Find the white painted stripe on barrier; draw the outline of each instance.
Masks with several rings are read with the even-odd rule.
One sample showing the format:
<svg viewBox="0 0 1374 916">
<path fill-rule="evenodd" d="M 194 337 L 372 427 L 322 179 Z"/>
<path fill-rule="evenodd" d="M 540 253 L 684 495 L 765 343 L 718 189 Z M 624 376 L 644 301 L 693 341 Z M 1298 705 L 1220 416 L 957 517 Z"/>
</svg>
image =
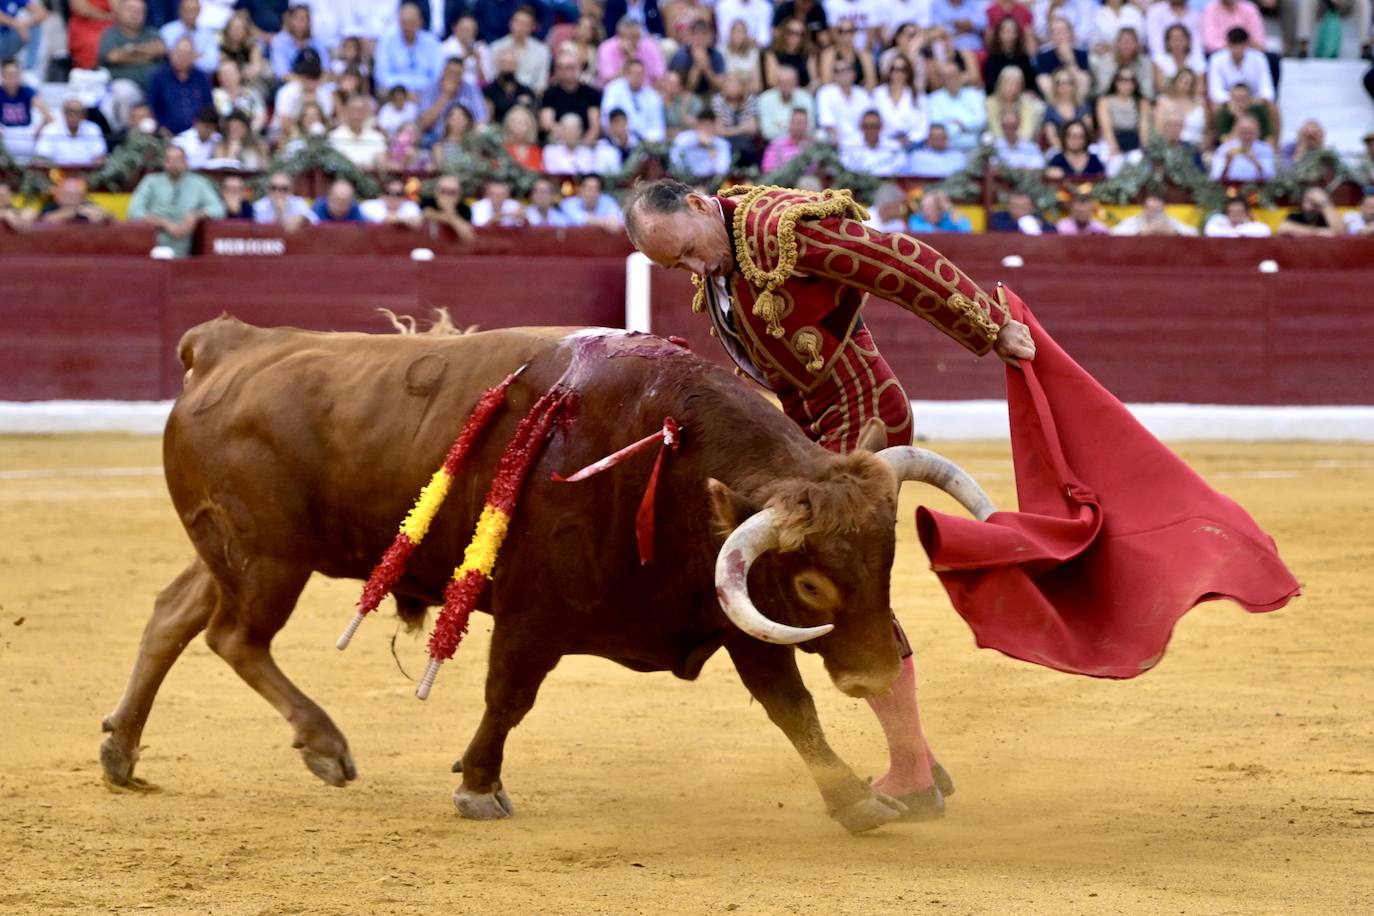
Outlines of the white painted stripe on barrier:
<svg viewBox="0 0 1374 916">
<path fill-rule="evenodd" d="M 1127 404 L 1138 420 L 1155 435 L 1167 441 L 1205 441 L 1210 440 L 1265 441 L 1285 440 L 1374 442 L 1374 406 L 1252 406 L 1173 404 Z M 42 402 L 0 402 L 0 434 L 40 434 L 102 432 L 158 434 L 164 427 L 172 402 L 50 401 Z M 1001 400 L 935 401 L 913 400 L 917 432 L 925 440 L 1005 440 L 1008 436 L 1006 405 Z"/>
<path fill-rule="evenodd" d="M 651 310 L 649 306 L 652 262 L 643 253 L 636 251 L 627 257 L 626 266 L 625 329 L 632 332 L 650 332 L 652 328 Z"/>
</svg>

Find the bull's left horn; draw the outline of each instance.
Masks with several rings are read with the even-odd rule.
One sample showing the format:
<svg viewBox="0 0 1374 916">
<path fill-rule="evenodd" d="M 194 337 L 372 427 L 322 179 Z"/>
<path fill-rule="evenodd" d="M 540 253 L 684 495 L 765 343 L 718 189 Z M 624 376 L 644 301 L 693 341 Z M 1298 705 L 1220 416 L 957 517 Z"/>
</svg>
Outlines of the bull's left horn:
<svg viewBox="0 0 1374 916">
<path fill-rule="evenodd" d="M 937 487 L 950 495 L 980 521 L 986 520 L 995 510 L 993 503 L 976 481 L 951 460 L 925 449 L 908 446 L 896 446 L 877 451 L 877 456 L 891 466 L 896 474 L 899 482 L 908 480 L 919 481 Z"/>
<path fill-rule="evenodd" d="M 729 535 L 718 554 L 715 570 L 716 591 L 722 609 L 734 624 L 749 635 L 766 642 L 787 645 L 800 643 L 829 633 L 834 627 L 830 624 L 803 628 L 784 625 L 770 619 L 755 606 L 748 592 L 748 572 L 756 558 L 777 544 L 775 516 L 772 510 L 766 509 L 748 518 Z"/>
</svg>

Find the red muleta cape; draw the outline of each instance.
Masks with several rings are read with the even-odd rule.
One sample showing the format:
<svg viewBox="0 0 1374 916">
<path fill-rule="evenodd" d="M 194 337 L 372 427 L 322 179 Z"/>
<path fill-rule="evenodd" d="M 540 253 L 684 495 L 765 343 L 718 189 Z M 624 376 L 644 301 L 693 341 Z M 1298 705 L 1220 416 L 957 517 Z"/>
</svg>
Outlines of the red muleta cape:
<svg viewBox="0 0 1374 916">
<path fill-rule="evenodd" d="M 1066 672 L 1109 678 L 1131 678 L 1148 670 L 1161 659 L 1177 620 L 1199 602 L 1228 597 L 1253 613 L 1279 609 L 1300 592 L 1297 581 L 1279 558 L 1274 542 L 1237 503 L 1215 491 L 1134 419 L 1124 406 L 1057 346 L 1014 292 L 1001 288 L 1012 315 L 1029 326 L 1038 350 L 1034 361 L 1008 370 L 1008 402 L 1019 511 L 994 513 L 985 523 L 918 508 L 916 530 L 957 611 L 973 629 L 978 645 Z"/>
</svg>

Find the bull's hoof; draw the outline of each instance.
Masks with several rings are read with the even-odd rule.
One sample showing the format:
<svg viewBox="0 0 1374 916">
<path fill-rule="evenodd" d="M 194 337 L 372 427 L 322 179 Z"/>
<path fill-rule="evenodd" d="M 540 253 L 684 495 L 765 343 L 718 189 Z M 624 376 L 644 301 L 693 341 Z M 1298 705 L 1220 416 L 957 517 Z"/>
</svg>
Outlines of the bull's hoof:
<svg viewBox="0 0 1374 916">
<path fill-rule="evenodd" d="M 831 816 L 841 824 L 849 833 L 858 833 L 868 831 L 900 818 L 906 810 L 902 802 L 885 795 L 875 794 L 874 796 L 854 803 L 833 812 Z"/>
<path fill-rule="evenodd" d="M 943 794 L 937 780 L 936 784 L 925 789 L 900 797 L 900 801 L 905 807 L 905 811 L 896 819 L 903 822 L 918 822 L 942 819 L 945 815 L 945 804 Z"/>
<path fill-rule="evenodd" d="M 336 755 L 330 755 L 317 752 L 305 747 L 300 748 L 303 759 L 308 769 L 315 775 L 327 784 L 338 787 L 343 787 L 357 776 L 356 767 L 347 749 Z"/>
<path fill-rule="evenodd" d="M 453 794 L 453 801 L 460 815 L 465 818 L 479 820 L 497 820 L 513 816 L 515 812 L 510 799 L 504 789 L 498 789 L 494 792 L 486 793 L 477 793 L 460 786 Z"/>
<path fill-rule="evenodd" d="M 943 766 L 938 763 L 934 763 L 931 768 L 934 781 L 934 785 L 938 788 L 941 794 L 946 797 L 951 796 L 955 791 L 955 787 L 950 776 Z"/>
<path fill-rule="evenodd" d="M 107 738 L 101 743 L 100 752 L 100 762 L 106 780 L 113 785 L 123 787 L 129 786 L 133 778 L 133 772 L 137 757 L 137 751 L 129 753 L 118 747 L 112 740 Z"/>
</svg>

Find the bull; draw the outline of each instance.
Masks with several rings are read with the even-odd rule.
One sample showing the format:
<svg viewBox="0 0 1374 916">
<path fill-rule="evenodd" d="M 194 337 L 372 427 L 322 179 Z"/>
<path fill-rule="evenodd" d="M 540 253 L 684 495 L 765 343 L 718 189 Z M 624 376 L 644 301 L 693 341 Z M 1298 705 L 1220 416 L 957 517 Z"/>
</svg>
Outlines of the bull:
<svg viewBox="0 0 1374 916">
<path fill-rule="evenodd" d="M 858 698 L 885 691 L 900 670 L 889 610 L 898 489 L 903 478 L 937 482 L 981 516 L 990 510 L 976 484 L 943 459 L 913 448 L 836 455 L 810 442 L 789 419 L 733 376 L 665 339 L 608 330 L 514 329 L 455 336 L 324 333 L 257 328 L 223 316 L 188 330 L 178 346 L 187 379 L 168 419 L 163 442 L 165 474 L 173 504 L 196 552 L 188 566 L 159 594 L 123 698 L 104 724 L 101 765 L 111 784 L 130 783 L 144 727 L 159 685 L 188 642 L 205 630 L 208 645 L 287 720 L 308 769 L 333 786 L 357 777 L 347 740 L 328 715 L 280 670 L 269 649 L 312 573 L 363 580 L 481 392 L 524 363 L 528 366 L 394 592 L 399 616 L 414 629 L 436 603 L 475 523 L 502 448 L 525 410 L 557 381 L 579 393 L 576 414 L 550 437 L 526 484 L 483 607 L 493 615 L 483 718 L 456 768 L 463 774 L 453 799 L 462 816 L 494 820 L 514 813 L 500 776 L 505 738 L 531 708 L 543 678 L 568 654 L 598 655 L 639 671 L 667 671 L 691 680 L 718 648 L 727 650 L 743 682 L 807 764 L 831 816 L 855 833 L 876 827 L 901 813 L 901 803 L 876 793 L 831 750 L 796 664 L 793 643 L 819 655 L 838 690 Z M 669 415 L 680 425 L 682 447 L 667 458 L 657 489 L 656 561 L 642 566 L 636 551 L 635 510 L 644 490 L 648 458 L 571 485 L 550 478 L 586 465 L 661 426 Z"/>
</svg>

